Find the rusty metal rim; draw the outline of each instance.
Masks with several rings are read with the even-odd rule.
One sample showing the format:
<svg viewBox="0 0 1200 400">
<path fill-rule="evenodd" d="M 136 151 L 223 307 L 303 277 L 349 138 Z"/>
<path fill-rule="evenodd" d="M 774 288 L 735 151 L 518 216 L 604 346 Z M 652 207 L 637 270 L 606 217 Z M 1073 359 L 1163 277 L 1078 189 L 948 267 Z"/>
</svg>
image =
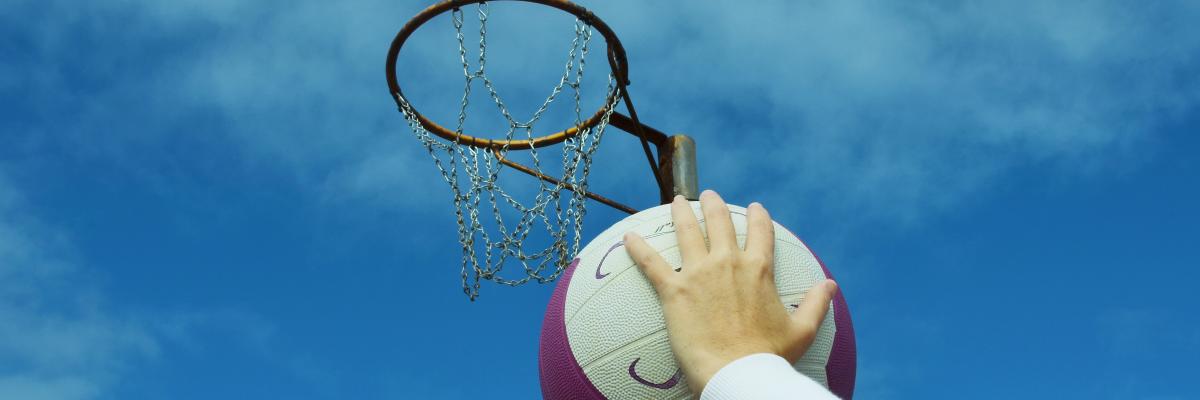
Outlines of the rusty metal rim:
<svg viewBox="0 0 1200 400">
<path fill-rule="evenodd" d="M 400 88 L 396 74 L 396 63 L 401 47 L 416 29 L 434 17 L 465 5 L 501 0 L 447 0 L 429 7 L 418 14 L 402 27 L 392 42 L 387 56 L 386 75 L 390 92 L 399 107 L 406 102 L 424 128 L 438 136 L 448 140 L 475 147 L 493 149 L 526 150 L 556 144 L 578 134 L 580 130 L 596 125 L 603 119 L 607 105 L 614 104 L 616 93 L 610 93 L 601 109 L 580 124 L 561 131 L 532 139 L 510 140 L 492 140 L 453 131 L 438 124 L 420 114 L 412 104 L 406 100 Z M 587 9 L 565 0 L 502 0 L 505 1 L 520 1 L 550 6 L 570 13 L 594 28 L 606 39 L 609 66 L 617 80 L 617 87 L 623 91 L 628 81 L 625 52 L 619 40 L 611 28 Z"/>
</svg>

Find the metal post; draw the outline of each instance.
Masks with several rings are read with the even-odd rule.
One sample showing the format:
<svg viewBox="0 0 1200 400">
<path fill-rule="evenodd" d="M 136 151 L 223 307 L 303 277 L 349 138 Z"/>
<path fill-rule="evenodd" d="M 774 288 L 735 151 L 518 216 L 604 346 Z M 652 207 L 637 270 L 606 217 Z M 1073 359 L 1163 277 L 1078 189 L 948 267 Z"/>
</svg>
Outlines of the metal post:
<svg viewBox="0 0 1200 400">
<path fill-rule="evenodd" d="M 659 162 L 660 174 L 671 183 L 671 188 L 661 188 L 661 200 L 663 204 L 669 203 L 675 195 L 681 195 L 690 200 L 698 200 L 699 194 L 696 159 L 696 146 L 694 140 L 685 135 L 677 134 L 669 137 L 659 153 Z"/>
</svg>

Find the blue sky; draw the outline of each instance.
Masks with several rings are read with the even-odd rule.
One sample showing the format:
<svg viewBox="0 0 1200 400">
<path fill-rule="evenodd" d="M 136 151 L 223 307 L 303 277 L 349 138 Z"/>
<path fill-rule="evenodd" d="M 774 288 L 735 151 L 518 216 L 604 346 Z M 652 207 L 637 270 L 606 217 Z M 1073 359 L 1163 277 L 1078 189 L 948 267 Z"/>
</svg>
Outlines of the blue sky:
<svg viewBox="0 0 1200 400">
<path fill-rule="evenodd" d="M 854 314 L 859 346 L 859 398 L 1011 398 L 1184 399 L 1200 397 L 1192 363 L 1200 356 L 1200 303 L 1193 291 L 1200 277 L 1200 137 L 1200 8 L 1189 2 L 986 2 L 765 1 L 755 7 L 623 0 L 585 3 L 617 30 L 629 51 L 633 96 L 645 121 L 667 132 L 687 132 L 698 141 L 701 183 L 740 205 L 759 200 L 814 249 L 837 275 Z M 16 0 L 0 4 L 0 325 L 0 399 L 263 399 L 537 398 L 536 345 L 550 284 L 510 288 L 487 285 L 473 304 L 460 293 L 453 217 L 448 191 L 385 92 L 382 63 L 391 36 L 424 2 L 48 1 Z M 535 9 L 494 6 L 494 72 L 517 110 L 531 110 L 560 66 L 572 20 Z M 452 29 L 443 17 L 416 37 L 401 72 L 415 82 L 405 88 L 432 116 L 452 112 L 462 88 L 455 77 Z M 591 187 L 641 208 L 656 199 L 633 140 L 615 134 L 602 145 Z M 585 231 L 593 236 L 621 215 L 594 205 Z M 602 57 L 591 57 L 593 72 L 603 71 Z"/>
</svg>

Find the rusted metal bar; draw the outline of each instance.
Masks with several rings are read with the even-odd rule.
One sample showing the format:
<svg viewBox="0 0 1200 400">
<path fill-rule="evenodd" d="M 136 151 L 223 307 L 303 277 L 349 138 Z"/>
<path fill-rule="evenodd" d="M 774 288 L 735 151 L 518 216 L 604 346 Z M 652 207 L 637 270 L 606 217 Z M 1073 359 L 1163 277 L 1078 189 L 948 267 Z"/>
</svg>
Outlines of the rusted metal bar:
<svg viewBox="0 0 1200 400">
<path fill-rule="evenodd" d="M 629 117 L 614 111 L 610 117 L 609 124 L 637 137 L 637 126 L 640 125 L 642 132 L 646 135 L 646 139 L 660 149 L 668 140 L 669 136 L 645 124 L 637 124 Z"/>
<path fill-rule="evenodd" d="M 662 171 L 657 163 L 651 150 L 648 136 L 645 132 L 645 125 L 641 124 L 631 99 L 626 88 L 622 87 L 621 94 L 625 101 L 625 105 L 634 128 L 635 135 L 639 138 L 649 167 L 655 179 L 657 185 L 662 193 L 669 190 L 671 178 L 664 176 Z M 657 144 L 656 146 L 661 154 L 663 146 Z M 662 197 L 660 204 L 666 204 L 666 197 Z"/>
<path fill-rule="evenodd" d="M 494 156 L 503 164 L 532 176 L 557 185 L 561 185 L 567 189 L 577 193 L 581 193 L 586 197 L 632 215 L 637 213 L 637 210 L 625 205 L 600 195 L 580 189 L 574 185 L 568 184 L 563 184 L 561 180 L 541 173 L 523 165 L 507 159 L 502 156 L 498 150 L 493 150 Z"/>
<path fill-rule="evenodd" d="M 696 148 L 695 143 L 689 136 L 679 134 L 670 136 L 665 144 L 659 147 L 659 163 L 660 173 L 668 181 L 669 186 L 660 188 L 660 197 L 663 204 L 667 204 L 677 195 L 681 195 L 690 200 L 698 200 L 699 190 L 696 168 Z"/>
</svg>

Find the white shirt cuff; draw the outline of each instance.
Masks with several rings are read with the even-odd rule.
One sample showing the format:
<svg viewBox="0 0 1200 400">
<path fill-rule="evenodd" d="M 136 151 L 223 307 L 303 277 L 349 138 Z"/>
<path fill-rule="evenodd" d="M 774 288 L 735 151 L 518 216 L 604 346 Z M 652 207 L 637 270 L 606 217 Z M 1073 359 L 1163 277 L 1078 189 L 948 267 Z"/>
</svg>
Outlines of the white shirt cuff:
<svg viewBox="0 0 1200 400">
<path fill-rule="evenodd" d="M 745 356 L 730 363 L 720 369 L 709 381 L 703 390 L 700 400 L 770 400 L 781 399 L 793 400 L 804 399 L 837 400 L 837 397 L 819 383 L 799 373 L 783 358 L 774 354 L 761 353 Z"/>
</svg>

